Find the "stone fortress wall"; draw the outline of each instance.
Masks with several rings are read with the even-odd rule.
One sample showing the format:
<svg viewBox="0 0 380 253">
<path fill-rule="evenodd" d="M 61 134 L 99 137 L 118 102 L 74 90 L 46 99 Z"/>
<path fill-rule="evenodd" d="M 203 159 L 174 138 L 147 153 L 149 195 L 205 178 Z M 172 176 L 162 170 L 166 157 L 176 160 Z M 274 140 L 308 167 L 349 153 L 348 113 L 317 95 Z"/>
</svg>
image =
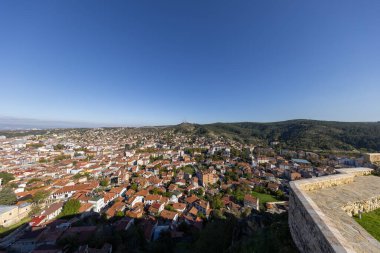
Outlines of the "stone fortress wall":
<svg viewBox="0 0 380 253">
<path fill-rule="evenodd" d="M 355 177 L 358 177 L 371 174 L 372 169 L 364 168 L 356 168 L 352 169 L 341 169 L 337 170 L 339 174 L 316 178 L 294 181 L 289 184 L 291 188 L 289 202 L 289 225 L 292 237 L 300 252 L 319 252 L 323 253 L 336 252 L 358 252 L 357 245 L 353 245 L 349 238 L 346 234 L 341 232 L 342 228 L 339 224 L 332 219 L 330 214 L 324 213 L 315 201 L 312 192 L 316 194 L 323 189 L 330 188 L 334 190 L 336 186 L 340 186 L 353 183 Z M 365 211 L 370 211 L 380 207 L 380 191 L 379 196 L 365 200 L 352 202 L 348 199 L 346 205 L 343 205 L 339 208 L 343 215 L 339 216 L 345 216 L 343 209 L 348 215 L 344 219 L 355 214 L 360 210 Z M 380 251 L 380 245 L 376 240 L 363 230 L 366 239 L 364 240 L 366 244 L 368 239 L 371 243 L 371 247 Z"/>
<path fill-rule="evenodd" d="M 351 216 L 359 214 L 359 211 L 364 212 L 369 212 L 374 210 L 380 208 L 380 196 L 376 196 L 365 200 L 353 202 L 350 202 L 343 206 L 342 209 L 350 216 Z"/>
<path fill-rule="evenodd" d="M 380 153 L 366 153 L 368 154 L 364 154 L 364 160 L 369 163 L 380 163 Z"/>
</svg>

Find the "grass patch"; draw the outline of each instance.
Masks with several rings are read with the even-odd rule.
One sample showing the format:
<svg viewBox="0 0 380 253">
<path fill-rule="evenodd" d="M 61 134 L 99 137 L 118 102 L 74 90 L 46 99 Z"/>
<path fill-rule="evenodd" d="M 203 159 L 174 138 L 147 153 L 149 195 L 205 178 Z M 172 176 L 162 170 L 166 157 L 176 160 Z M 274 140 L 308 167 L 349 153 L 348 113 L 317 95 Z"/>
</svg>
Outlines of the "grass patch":
<svg viewBox="0 0 380 253">
<path fill-rule="evenodd" d="M 375 238 L 379 241 L 380 241 L 380 209 L 376 209 L 376 210 L 366 213 L 363 213 L 362 215 L 362 219 L 359 219 L 359 217 L 354 217 L 355 220 L 369 233 Z"/>
<path fill-rule="evenodd" d="M 8 227 L 4 227 L 0 226 L 0 238 L 2 238 L 6 236 L 15 230 L 19 227 L 30 221 L 32 219 L 29 217 L 25 217 L 27 218 L 24 218 L 20 221 L 19 222 L 12 225 Z"/>
<path fill-rule="evenodd" d="M 255 197 L 259 199 L 260 209 L 265 209 L 265 204 L 268 202 L 273 202 L 280 201 L 273 196 L 269 194 L 261 193 L 253 191 L 252 194 Z"/>
</svg>

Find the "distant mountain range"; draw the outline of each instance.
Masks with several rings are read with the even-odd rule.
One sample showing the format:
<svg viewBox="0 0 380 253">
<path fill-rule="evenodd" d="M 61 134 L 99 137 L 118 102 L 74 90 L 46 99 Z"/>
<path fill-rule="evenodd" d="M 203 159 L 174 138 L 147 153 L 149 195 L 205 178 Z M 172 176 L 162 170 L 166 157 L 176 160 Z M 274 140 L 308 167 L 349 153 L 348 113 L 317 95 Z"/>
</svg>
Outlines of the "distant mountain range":
<svg viewBox="0 0 380 253">
<path fill-rule="evenodd" d="M 186 123 L 175 126 L 176 131 L 184 132 L 201 135 L 221 136 L 245 143 L 268 146 L 272 141 L 279 141 L 282 148 L 302 149 L 311 150 L 333 150 L 356 151 L 380 151 L 380 122 L 340 122 L 328 121 L 306 120 L 291 120 L 282 122 L 264 123 L 243 122 L 239 123 L 221 123 L 207 124 L 203 125 Z"/>
<path fill-rule="evenodd" d="M 0 116 L 0 130 L 17 130 L 38 129 L 59 128 L 63 128 L 96 127 L 100 125 L 90 123 L 82 122 L 57 121 L 42 120 L 23 118 L 8 117 Z"/>
</svg>

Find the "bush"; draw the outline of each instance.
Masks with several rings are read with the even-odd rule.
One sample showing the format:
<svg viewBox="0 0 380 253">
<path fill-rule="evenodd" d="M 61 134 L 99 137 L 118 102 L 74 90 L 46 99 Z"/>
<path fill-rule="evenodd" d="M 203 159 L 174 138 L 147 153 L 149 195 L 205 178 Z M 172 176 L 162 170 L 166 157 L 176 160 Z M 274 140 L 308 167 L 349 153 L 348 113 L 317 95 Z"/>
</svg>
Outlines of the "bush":
<svg viewBox="0 0 380 253">
<path fill-rule="evenodd" d="M 2 180 L 2 185 L 5 185 L 10 181 L 14 180 L 15 178 L 13 175 L 13 174 L 6 172 L 0 172 L 0 177 Z"/>
<path fill-rule="evenodd" d="M 79 201 L 80 200 L 74 199 L 70 199 L 64 204 L 63 209 L 61 215 L 62 216 L 68 216 L 73 215 L 79 213 L 79 210 L 81 205 Z"/>
<path fill-rule="evenodd" d="M 17 198 L 16 195 L 12 189 L 8 188 L 3 188 L 0 192 L 0 205 L 12 205 L 16 203 L 17 202 Z"/>
</svg>

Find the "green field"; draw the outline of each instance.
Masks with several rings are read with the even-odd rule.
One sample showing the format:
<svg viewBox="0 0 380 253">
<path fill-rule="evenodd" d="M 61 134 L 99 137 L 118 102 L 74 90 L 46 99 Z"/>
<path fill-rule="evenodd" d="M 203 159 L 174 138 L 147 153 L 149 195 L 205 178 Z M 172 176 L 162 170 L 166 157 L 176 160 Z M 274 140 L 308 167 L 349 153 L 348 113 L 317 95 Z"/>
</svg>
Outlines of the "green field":
<svg viewBox="0 0 380 253">
<path fill-rule="evenodd" d="M 252 194 L 255 197 L 259 199 L 260 209 L 265 209 L 265 203 L 270 202 L 274 202 L 278 201 L 275 197 L 269 194 L 261 193 L 260 193 L 253 191 Z"/>
<path fill-rule="evenodd" d="M 371 212 L 365 213 L 362 214 L 362 219 L 357 218 L 359 217 L 354 217 L 357 222 L 369 233 L 375 238 L 379 241 L 380 241 L 380 209 L 378 209 Z"/>
</svg>

